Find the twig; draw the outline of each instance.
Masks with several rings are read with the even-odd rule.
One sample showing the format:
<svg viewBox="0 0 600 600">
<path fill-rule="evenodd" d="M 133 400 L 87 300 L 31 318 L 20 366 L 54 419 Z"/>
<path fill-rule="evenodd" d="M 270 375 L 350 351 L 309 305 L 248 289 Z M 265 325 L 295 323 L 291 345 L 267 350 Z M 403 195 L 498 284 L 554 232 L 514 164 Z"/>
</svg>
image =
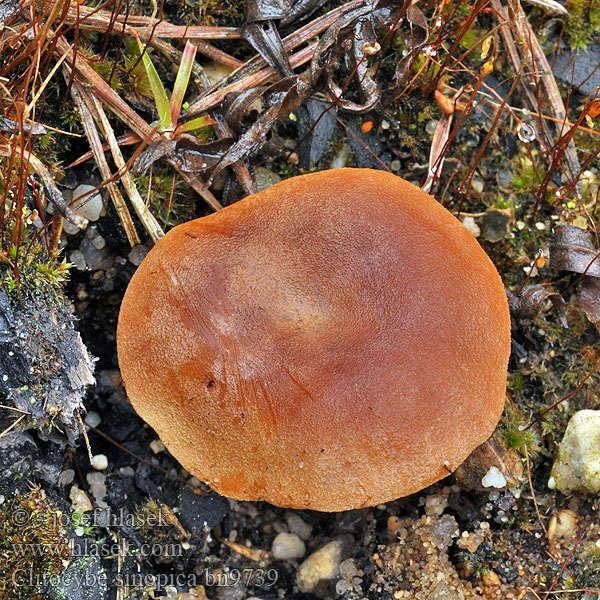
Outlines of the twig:
<svg viewBox="0 0 600 600">
<path fill-rule="evenodd" d="M 0 145 L 0 155 L 9 157 L 14 150 L 20 158 L 31 166 L 42 182 L 48 194 L 48 198 L 60 213 L 72 223 L 81 228 L 85 227 L 87 220 L 73 212 L 55 183 L 53 177 L 43 163 L 32 153 L 20 147 Z"/>
<path fill-rule="evenodd" d="M 24 414 L 23 414 L 14 421 L 10 426 L 0 433 L 0 438 L 4 437 L 7 434 L 21 422 L 28 415 Z"/>
<path fill-rule="evenodd" d="M 93 455 L 91 447 L 84 424 L 79 411 L 75 411 L 85 442 L 86 448 L 88 453 L 88 457 L 91 465 L 93 462 Z"/>
<path fill-rule="evenodd" d="M 140 243 L 140 239 L 137 233 L 130 213 L 119 189 L 114 180 L 106 159 L 99 134 L 91 113 L 83 97 L 86 93 L 85 89 L 81 87 L 79 83 L 75 81 L 71 89 L 71 94 L 75 101 L 79 110 L 86 135 L 88 140 L 97 166 L 110 195 L 122 225 L 125 231 L 128 241 L 132 247 Z"/>
<path fill-rule="evenodd" d="M 97 98 L 90 94 L 90 99 L 95 110 L 94 114 L 102 130 L 104 136 L 110 146 L 113 159 L 119 171 L 120 178 L 125 188 L 136 213 L 140 219 L 151 238 L 155 243 L 164 237 L 164 232 L 156 219 L 146 205 L 138 191 L 131 173 L 124 159 L 112 128 L 101 104 Z"/>
</svg>

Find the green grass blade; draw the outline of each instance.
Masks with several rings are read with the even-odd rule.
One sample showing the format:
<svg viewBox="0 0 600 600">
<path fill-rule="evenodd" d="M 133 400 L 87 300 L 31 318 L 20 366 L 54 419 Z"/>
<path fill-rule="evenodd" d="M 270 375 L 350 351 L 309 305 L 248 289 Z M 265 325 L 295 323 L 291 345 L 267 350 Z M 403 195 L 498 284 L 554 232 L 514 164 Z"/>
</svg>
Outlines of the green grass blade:
<svg viewBox="0 0 600 600">
<path fill-rule="evenodd" d="M 148 54 L 140 44 L 140 51 L 142 55 L 143 64 L 147 74 L 153 94 L 156 106 L 158 111 L 161 130 L 168 130 L 173 127 L 169 102 L 168 98 L 161 80 Z"/>
<path fill-rule="evenodd" d="M 177 129 L 178 133 L 188 132 L 215 124 L 215 122 L 210 116 L 206 115 L 202 117 L 195 118 L 180 125 Z"/>
<path fill-rule="evenodd" d="M 178 119 L 183 101 L 189 82 L 196 52 L 196 47 L 187 40 L 183 53 L 181 62 L 179 66 L 170 101 L 170 111 L 172 123 L 175 125 Z"/>
</svg>

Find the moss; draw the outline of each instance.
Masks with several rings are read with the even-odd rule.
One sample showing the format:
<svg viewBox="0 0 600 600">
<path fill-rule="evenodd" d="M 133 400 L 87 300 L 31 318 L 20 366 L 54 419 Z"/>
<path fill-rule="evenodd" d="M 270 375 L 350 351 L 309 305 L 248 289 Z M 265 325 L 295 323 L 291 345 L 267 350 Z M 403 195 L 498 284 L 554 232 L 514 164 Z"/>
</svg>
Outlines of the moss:
<svg viewBox="0 0 600 600">
<path fill-rule="evenodd" d="M 505 442 L 509 448 L 523 453 L 527 451 L 528 455 L 535 455 L 540 449 L 537 437 L 534 431 L 530 429 L 524 429 L 527 425 L 519 412 L 514 407 L 511 403 L 507 403 L 502 417 L 500 426 Z M 510 375 L 508 387 L 509 389 L 514 386 L 514 380 L 522 379 L 522 374 Z M 511 379 L 513 379 L 513 385 L 511 386 Z"/>
<path fill-rule="evenodd" d="M 157 563 L 169 564 L 182 555 L 183 549 L 182 543 L 189 538 L 170 509 L 165 505 L 148 498 L 144 504 L 137 506 L 134 515 L 134 527 L 142 544 L 146 544 L 152 547 L 152 556 Z"/>
<path fill-rule="evenodd" d="M 529 156 L 521 154 L 515 157 L 513 161 L 513 166 L 511 183 L 514 191 L 519 192 L 530 192 L 536 188 L 541 182 L 543 178 L 543 174 L 538 165 L 534 164 Z"/>
<path fill-rule="evenodd" d="M 568 7 L 570 17 L 567 22 L 566 29 L 572 49 L 586 49 L 595 36 L 600 32 L 600 0 L 569 0 Z"/>
<path fill-rule="evenodd" d="M 60 252 L 49 250 L 48 242 L 43 232 L 39 233 L 33 224 L 37 217 L 37 210 L 25 205 L 19 214 L 11 208 L 15 200 L 13 191 L 10 189 L 5 207 L 4 238 L 7 244 L 0 254 L 0 287 L 4 288 L 10 295 L 27 295 L 31 297 L 42 297 L 48 301 L 61 304 L 65 302 L 63 290 L 70 266 L 65 259 L 60 257 Z M 27 204 L 33 204 L 34 200 L 26 196 Z"/>
<path fill-rule="evenodd" d="M 138 187 L 144 195 L 150 186 L 150 203 L 152 211 L 165 227 L 172 227 L 195 217 L 195 194 L 184 184 L 179 176 L 167 167 L 163 167 L 155 164 L 152 171 L 152 177 L 148 172 L 136 177 Z"/>
<path fill-rule="evenodd" d="M 62 571 L 69 558 L 69 538 L 62 524 L 62 513 L 53 504 L 39 486 L 33 484 L 25 494 L 15 494 L 0 507 L 0 600 L 35 600 L 42 597 L 38 593 L 40 583 L 49 577 Z"/>
<path fill-rule="evenodd" d="M 193 17 L 196 24 L 206 26 L 225 25 L 238 25 L 242 23 L 244 18 L 246 4 L 245 0 L 186 0 L 185 2 L 177 3 L 178 18 L 185 20 Z"/>
</svg>

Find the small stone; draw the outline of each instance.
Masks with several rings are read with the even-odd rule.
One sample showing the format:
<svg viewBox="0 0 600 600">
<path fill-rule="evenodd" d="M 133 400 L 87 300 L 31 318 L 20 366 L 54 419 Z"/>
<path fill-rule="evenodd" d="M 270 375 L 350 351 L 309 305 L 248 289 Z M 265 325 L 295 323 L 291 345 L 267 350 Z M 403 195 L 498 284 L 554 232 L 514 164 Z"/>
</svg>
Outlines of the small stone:
<svg viewBox="0 0 600 600">
<path fill-rule="evenodd" d="M 329 168 L 332 169 L 347 167 L 350 162 L 352 154 L 350 147 L 347 144 L 343 143 L 338 149 L 330 163 Z"/>
<path fill-rule="evenodd" d="M 232 72 L 232 68 L 215 61 L 211 61 L 203 64 L 203 70 L 207 78 L 209 85 L 213 86 L 226 77 Z"/>
<path fill-rule="evenodd" d="M 298 568 L 296 578 L 299 589 L 303 592 L 314 592 L 319 587 L 324 584 L 330 583 L 334 586 L 336 581 L 339 577 L 340 562 L 342 562 L 346 548 L 346 542 L 342 539 L 337 539 L 326 544 L 310 555 Z"/>
<path fill-rule="evenodd" d="M 472 180 L 471 184 L 471 188 L 478 193 L 482 193 L 485 187 L 485 182 L 483 178 L 479 176 L 475 176 Z"/>
<path fill-rule="evenodd" d="M 469 216 L 461 218 L 461 220 L 466 229 L 476 238 L 480 236 L 481 231 L 474 218 Z"/>
<path fill-rule="evenodd" d="M 255 170 L 254 175 L 257 191 L 259 192 L 271 186 L 272 185 L 281 181 L 281 177 L 276 173 L 268 168 L 262 167 L 257 167 Z"/>
<path fill-rule="evenodd" d="M 69 256 L 69 262 L 78 270 L 83 272 L 86 268 L 86 263 L 84 255 L 78 250 L 74 250 Z"/>
<path fill-rule="evenodd" d="M 568 538 L 573 536 L 575 532 L 577 523 L 577 515 L 573 510 L 567 509 L 562 509 L 555 515 L 553 515 L 548 526 L 548 537 L 550 541 L 553 541 L 560 538 Z"/>
<path fill-rule="evenodd" d="M 273 541 L 272 546 L 272 554 L 274 559 L 279 560 L 296 560 L 302 558 L 306 552 L 306 548 L 304 542 L 297 534 L 282 532 L 277 535 Z"/>
<path fill-rule="evenodd" d="M 536 229 L 540 231 L 544 231 L 546 228 L 546 224 L 542 222 L 536 222 L 535 225 Z"/>
<path fill-rule="evenodd" d="M 448 498 L 446 494 L 440 493 L 434 493 L 428 495 L 425 500 L 425 514 L 432 516 L 441 516 L 443 512 L 448 505 Z"/>
<path fill-rule="evenodd" d="M 439 123 L 439 121 L 437 120 L 431 120 L 427 123 L 426 127 L 426 131 L 429 135 L 433 135 L 434 134 Z"/>
<path fill-rule="evenodd" d="M 105 470 L 108 466 L 108 458 L 103 454 L 99 454 L 92 457 L 91 466 L 95 469 L 99 471 Z"/>
<path fill-rule="evenodd" d="M 69 496 L 74 511 L 83 512 L 90 511 L 94 508 L 89 498 L 85 492 L 75 485 L 71 487 Z"/>
<path fill-rule="evenodd" d="M 66 469 L 61 472 L 58 478 L 57 482 L 59 486 L 63 487 L 73 482 L 75 473 L 74 469 Z"/>
<path fill-rule="evenodd" d="M 73 224 L 70 220 L 66 219 L 65 219 L 63 223 L 63 232 L 68 235 L 75 235 L 80 232 L 80 227 L 77 225 Z"/>
<path fill-rule="evenodd" d="M 166 450 L 166 448 L 163 442 L 160 439 L 156 439 L 152 441 L 149 445 L 154 454 L 157 454 Z"/>
<path fill-rule="evenodd" d="M 98 235 L 91 239 L 92 244 L 95 248 L 99 250 L 103 249 L 106 245 L 106 241 L 105 240 L 102 236 Z"/>
<path fill-rule="evenodd" d="M 390 165 L 392 171 L 396 172 L 400 170 L 402 165 L 401 166 L 401 162 L 398 160 L 393 160 Z"/>
<path fill-rule="evenodd" d="M 92 472 L 85 475 L 90 488 L 90 490 L 100 508 L 108 508 L 108 506 L 104 500 L 104 498 L 107 492 L 106 485 L 106 475 L 99 472 Z"/>
<path fill-rule="evenodd" d="M 97 221 L 101 214 L 103 207 L 102 195 L 96 190 L 95 186 L 85 184 L 81 184 L 73 191 L 73 205 L 75 208 L 75 212 L 89 221 Z M 86 194 L 90 194 L 83 198 L 81 197 Z"/>
<path fill-rule="evenodd" d="M 488 594 L 493 593 L 501 587 L 501 581 L 498 575 L 492 570 L 487 570 L 482 576 L 481 580 L 484 588 Z"/>
<path fill-rule="evenodd" d="M 129 261 L 136 266 L 139 266 L 147 254 L 147 249 L 142 245 L 135 245 L 131 250 L 128 255 Z"/>
<path fill-rule="evenodd" d="M 482 237 L 491 242 L 496 242 L 500 241 L 508 236 L 510 232 L 509 226 L 512 220 L 512 211 L 509 209 L 503 209 L 489 208 L 481 219 L 480 226 Z"/>
<path fill-rule="evenodd" d="M 406 529 L 403 524 L 403 521 L 397 516 L 393 515 L 388 518 L 387 523 L 387 527 L 388 539 L 391 541 L 397 541 L 400 539 L 404 539 L 408 533 Z"/>
<path fill-rule="evenodd" d="M 125 477 L 134 477 L 135 473 L 135 471 L 132 467 L 128 466 L 127 466 L 119 468 L 119 472 L 120 474 Z"/>
<path fill-rule="evenodd" d="M 464 531 L 461 536 L 457 543 L 459 547 L 464 549 L 471 553 L 475 553 L 484 540 L 484 535 L 481 533 Z"/>
<path fill-rule="evenodd" d="M 482 479 L 482 486 L 486 488 L 491 487 L 501 489 L 505 488 L 506 484 L 506 480 L 504 476 L 500 470 L 496 466 L 492 465 Z"/>
<path fill-rule="evenodd" d="M 312 533 L 313 527 L 305 522 L 297 513 L 293 512 L 288 512 L 285 517 L 290 532 L 295 534 L 303 540 L 306 541 L 311 537 Z"/>
<path fill-rule="evenodd" d="M 97 427 L 101 422 L 101 417 L 98 413 L 94 411 L 89 411 L 91 412 L 88 412 L 83 422 L 91 427 Z"/>
<path fill-rule="evenodd" d="M 574 491 L 580 491 L 596 493 L 600 491 L 600 410 L 582 410 L 575 413 L 570 419 L 563 439 L 559 446 L 558 455 L 552 469 L 548 487 L 567 493 Z"/>
<path fill-rule="evenodd" d="M 504 188 L 508 188 L 511 186 L 513 175 L 510 171 L 506 170 L 501 170 L 496 174 L 496 178 L 498 183 L 500 187 Z"/>
</svg>

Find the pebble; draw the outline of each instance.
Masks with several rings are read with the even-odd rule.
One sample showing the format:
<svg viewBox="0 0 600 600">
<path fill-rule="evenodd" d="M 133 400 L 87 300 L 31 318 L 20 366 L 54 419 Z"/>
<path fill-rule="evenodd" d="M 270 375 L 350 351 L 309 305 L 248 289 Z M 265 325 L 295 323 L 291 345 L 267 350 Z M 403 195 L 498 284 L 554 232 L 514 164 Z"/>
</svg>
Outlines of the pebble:
<svg viewBox="0 0 600 600">
<path fill-rule="evenodd" d="M 150 443 L 149 445 L 154 454 L 157 454 L 166 450 L 166 448 L 163 442 L 159 439 L 156 439 L 151 442 Z"/>
<path fill-rule="evenodd" d="M 471 184 L 471 188 L 478 193 L 482 193 L 484 189 L 485 185 L 485 182 L 483 178 L 479 176 L 475 176 L 472 180 Z"/>
<path fill-rule="evenodd" d="M 481 231 L 474 218 L 469 216 L 461 218 L 461 220 L 466 229 L 476 238 L 480 236 Z"/>
<path fill-rule="evenodd" d="M 89 411 L 91 412 L 88 412 L 83 422 L 91 427 L 97 427 L 101 422 L 101 417 L 98 412 L 93 411 Z"/>
<path fill-rule="evenodd" d="M 464 531 L 461 535 L 460 539 L 457 541 L 457 545 L 471 553 L 475 553 L 484 540 L 484 535 L 481 533 Z"/>
<path fill-rule="evenodd" d="M 562 509 L 557 514 L 552 516 L 548 526 L 548 537 L 550 541 L 553 541 L 560 538 L 568 538 L 573 536 L 576 530 L 577 520 L 577 515 L 573 510 L 567 509 Z"/>
<path fill-rule="evenodd" d="M 120 474 L 125 477 L 134 477 L 135 473 L 135 471 L 132 467 L 128 466 L 127 466 L 119 468 L 119 472 Z"/>
<path fill-rule="evenodd" d="M 447 494 L 441 493 L 432 493 L 427 496 L 425 500 L 425 514 L 432 516 L 441 516 L 443 512 L 448 505 L 448 498 Z"/>
<path fill-rule="evenodd" d="M 298 535 L 291 533 L 281 532 L 274 538 L 271 551 L 274 559 L 279 560 L 296 560 L 301 558 L 305 555 L 306 549 L 304 542 Z"/>
<path fill-rule="evenodd" d="M 506 480 L 504 476 L 501 471 L 495 465 L 491 466 L 482 479 L 482 486 L 486 488 L 491 487 L 502 489 L 506 487 Z"/>
<path fill-rule="evenodd" d="M 73 235 L 77 234 L 80 230 L 80 227 L 74 224 L 69 220 L 65 219 L 63 223 L 63 232 L 67 234 L 68 235 Z"/>
<path fill-rule="evenodd" d="M 439 122 L 438 120 L 432 120 L 427 123 L 426 127 L 426 131 L 429 135 L 433 135 L 435 132 Z"/>
<path fill-rule="evenodd" d="M 256 167 L 254 174 L 257 191 L 261 191 L 271 186 L 272 185 L 281 181 L 281 177 L 276 173 L 268 168 L 262 167 Z"/>
<path fill-rule="evenodd" d="M 57 482 L 59 486 L 63 487 L 73 482 L 75 474 L 75 471 L 72 469 L 66 469 L 61 472 L 58 478 Z"/>
<path fill-rule="evenodd" d="M 87 184 L 81 184 L 74 190 L 73 195 L 75 212 L 89 221 L 97 221 L 100 217 L 103 207 L 102 195 L 97 191 L 94 194 L 95 187 Z M 90 192 L 93 192 L 81 200 L 78 200 L 78 198 Z M 79 207 L 79 206 L 81 202 L 85 203 Z"/>
<path fill-rule="evenodd" d="M 303 540 L 305 541 L 309 539 L 312 535 L 313 527 L 305 522 L 297 513 L 293 512 L 288 512 L 285 517 L 289 530 L 291 533 L 295 534 Z"/>
<path fill-rule="evenodd" d="M 92 457 L 91 466 L 95 469 L 99 471 L 105 470 L 108 466 L 108 459 L 106 455 L 102 454 L 99 454 Z"/>
<path fill-rule="evenodd" d="M 112 258 L 110 258 L 104 250 L 100 250 L 94 246 L 91 238 L 87 236 L 80 242 L 79 249 L 83 256 L 87 267 L 93 270 L 109 268 L 112 264 Z"/>
<path fill-rule="evenodd" d="M 84 255 L 78 250 L 74 250 L 69 256 L 69 262 L 78 270 L 83 272 L 86 268 L 86 263 Z"/>
<path fill-rule="evenodd" d="M 75 485 L 74 484 L 71 488 L 69 496 L 74 511 L 83 512 L 90 511 L 94 508 L 89 498 L 86 493 Z"/>
<path fill-rule="evenodd" d="M 596 493 L 600 491 L 600 410 L 582 410 L 575 413 L 570 419 L 563 439 L 558 450 L 558 456 L 553 466 L 547 487 L 566 493 L 577 491 Z"/>
<path fill-rule="evenodd" d="M 108 508 L 108 506 L 104 500 L 104 498 L 107 492 L 106 485 L 106 475 L 99 472 L 92 472 L 85 475 L 90 488 L 90 490 L 100 508 Z"/>
<path fill-rule="evenodd" d="M 507 188 L 511 186 L 513 175 L 510 171 L 506 170 L 501 170 L 496 174 L 496 178 L 498 183 L 500 187 Z"/>
<path fill-rule="evenodd" d="M 227 77 L 232 70 L 231 67 L 222 64 L 215 61 L 211 61 L 204 64 L 203 67 L 204 72 L 208 80 L 210 86 L 213 86 L 226 77 Z"/>
<path fill-rule="evenodd" d="M 343 143 L 338 149 L 330 163 L 329 168 L 331 169 L 342 168 L 348 166 L 352 155 L 351 149 L 347 144 Z"/>
<path fill-rule="evenodd" d="M 148 251 L 143 245 L 135 245 L 131 250 L 128 255 L 129 261 L 136 266 L 139 266 L 145 257 Z"/>
<path fill-rule="evenodd" d="M 326 544 L 310 555 L 298 568 L 296 576 L 296 580 L 299 588 L 302 592 L 312 592 L 316 590 L 319 585 L 325 582 L 333 582 L 338 579 L 340 571 L 340 564 L 343 558 L 346 545 L 344 539 L 337 539 Z"/>
<path fill-rule="evenodd" d="M 100 235 L 95 235 L 91 240 L 92 244 L 96 249 L 100 250 L 106 247 L 106 242 L 104 238 Z"/>
<path fill-rule="evenodd" d="M 483 238 L 491 242 L 496 242 L 500 241 L 508 236 L 510 232 L 510 224 L 512 220 L 512 211 L 504 209 L 489 208 L 480 220 L 480 227 Z"/>
</svg>

